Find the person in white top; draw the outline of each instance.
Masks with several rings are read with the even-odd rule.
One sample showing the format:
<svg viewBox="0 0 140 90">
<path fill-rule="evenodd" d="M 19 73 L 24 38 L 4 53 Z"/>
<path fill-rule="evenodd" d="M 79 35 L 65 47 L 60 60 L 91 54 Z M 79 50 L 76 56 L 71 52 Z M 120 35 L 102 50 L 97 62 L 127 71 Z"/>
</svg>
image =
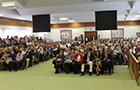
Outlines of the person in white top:
<svg viewBox="0 0 140 90">
<path fill-rule="evenodd" d="M 138 35 L 137 42 L 140 42 L 140 35 Z"/>
<path fill-rule="evenodd" d="M 60 48 L 63 50 L 65 50 L 66 46 L 63 42 L 61 45 L 60 43 Z"/>
<path fill-rule="evenodd" d="M 65 48 L 64 55 L 65 57 L 68 53 L 68 48 Z"/>
<path fill-rule="evenodd" d="M 69 42 L 66 44 L 69 49 L 71 46 L 71 44 Z"/>
</svg>

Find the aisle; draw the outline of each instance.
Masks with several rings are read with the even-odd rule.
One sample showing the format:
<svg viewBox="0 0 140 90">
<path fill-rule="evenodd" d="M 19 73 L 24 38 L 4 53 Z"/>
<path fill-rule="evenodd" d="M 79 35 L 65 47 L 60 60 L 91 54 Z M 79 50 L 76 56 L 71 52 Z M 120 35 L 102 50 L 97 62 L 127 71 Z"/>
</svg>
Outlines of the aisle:
<svg viewBox="0 0 140 90">
<path fill-rule="evenodd" d="M 52 60 L 49 60 L 49 61 L 42 63 L 39 64 L 32 67 L 28 68 L 28 70 L 21 70 L 18 72 L 12 71 L 14 72 L 5 71 L 1 71 L 0 74 L 0 90 L 94 90 L 92 89 L 97 90 L 140 90 L 140 86 L 136 86 L 136 84 L 134 80 L 132 80 L 128 69 L 127 66 L 121 65 L 123 66 L 115 66 L 115 72 L 113 75 L 109 76 L 108 74 L 104 75 L 100 75 L 98 78 L 94 73 L 91 77 L 87 74 L 85 76 L 81 77 L 80 74 L 76 75 L 75 75 L 72 73 L 71 73 L 67 75 L 64 73 L 63 72 L 57 75 L 54 74 L 54 68 L 53 70 Z"/>
</svg>

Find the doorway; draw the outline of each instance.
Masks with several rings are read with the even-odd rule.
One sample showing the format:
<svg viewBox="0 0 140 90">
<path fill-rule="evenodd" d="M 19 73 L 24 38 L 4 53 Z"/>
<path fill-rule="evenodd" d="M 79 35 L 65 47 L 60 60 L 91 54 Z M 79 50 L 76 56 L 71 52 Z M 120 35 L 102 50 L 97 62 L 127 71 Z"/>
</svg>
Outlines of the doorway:
<svg viewBox="0 0 140 90">
<path fill-rule="evenodd" d="M 88 39 L 88 41 L 96 40 L 97 38 L 97 31 L 89 31 L 85 32 L 85 41 L 86 39 L 87 37 Z"/>
</svg>

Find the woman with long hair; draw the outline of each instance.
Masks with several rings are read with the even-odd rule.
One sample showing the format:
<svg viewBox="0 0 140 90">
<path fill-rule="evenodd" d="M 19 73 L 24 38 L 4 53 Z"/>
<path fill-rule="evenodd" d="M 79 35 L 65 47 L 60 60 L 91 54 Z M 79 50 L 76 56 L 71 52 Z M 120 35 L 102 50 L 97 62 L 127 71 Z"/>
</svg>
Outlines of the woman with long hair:
<svg viewBox="0 0 140 90">
<path fill-rule="evenodd" d="M 101 61 L 102 57 L 99 50 L 97 50 L 94 55 L 95 59 L 94 58 L 94 63 L 96 70 L 97 76 L 99 76 L 101 69 L 102 66 Z"/>
<path fill-rule="evenodd" d="M 126 61 L 128 61 L 128 53 L 127 48 L 124 48 L 123 53 L 122 51 L 122 55 L 124 60 L 124 65 L 126 65 Z"/>
<path fill-rule="evenodd" d="M 34 47 L 33 50 L 33 57 L 32 61 L 33 59 L 32 63 L 33 62 L 37 61 L 38 64 L 40 62 L 36 59 L 38 58 L 38 53 L 36 47 Z"/>
<path fill-rule="evenodd" d="M 53 60 L 53 62 L 55 70 L 55 74 L 58 74 L 61 68 L 62 71 L 63 67 L 63 63 L 65 58 L 63 50 L 61 50 L 60 49 L 59 54 L 55 60 Z"/>
</svg>

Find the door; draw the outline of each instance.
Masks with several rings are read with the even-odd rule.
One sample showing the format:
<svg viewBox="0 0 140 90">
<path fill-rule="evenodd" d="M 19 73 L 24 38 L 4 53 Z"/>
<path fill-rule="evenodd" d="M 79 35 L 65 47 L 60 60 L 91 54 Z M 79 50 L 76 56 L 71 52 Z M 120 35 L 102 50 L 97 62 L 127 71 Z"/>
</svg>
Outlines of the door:
<svg viewBox="0 0 140 90">
<path fill-rule="evenodd" d="M 88 41 L 92 41 L 94 38 L 94 40 L 97 39 L 97 31 L 89 31 L 85 32 L 85 41 L 87 37 L 88 39 Z"/>
</svg>

